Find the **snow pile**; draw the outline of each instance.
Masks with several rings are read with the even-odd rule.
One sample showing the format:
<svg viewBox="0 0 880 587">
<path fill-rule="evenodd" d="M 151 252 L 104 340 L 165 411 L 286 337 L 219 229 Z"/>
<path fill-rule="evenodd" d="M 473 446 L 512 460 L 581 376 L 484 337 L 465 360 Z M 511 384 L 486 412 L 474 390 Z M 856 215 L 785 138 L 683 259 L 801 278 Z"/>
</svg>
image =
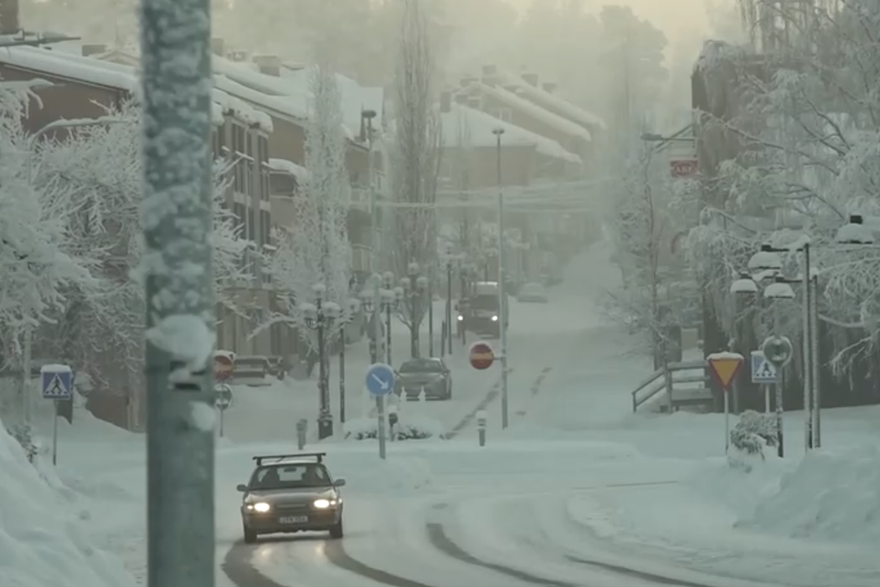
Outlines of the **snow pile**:
<svg viewBox="0 0 880 587">
<path fill-rule="evenodd" d="M 47 585 L 59 585 L 101 587 L 132 587 L 136 584 L 118 559 L 90 546 L 90 540 L 69 508 L 69 503 L 62 499 L 27 461 L 19 445 L 0 426 L 0 468 L 5 478 L 0 486 L 0 574 L 3 584 L 18 587 L 43 587 Z M 59 480 L 52 478 L 53 485 L 58 486 Z"/>
<path fill-rule="evenodd" d="M 389 439 L 393 433 L 396 440 L 401 441 L 405 440 L 446 439 L 446 432 L 442 423 L 429 417 L 412 414 L 402 414 L 393 428 L 393 432 L 390 427 L 386 427 Z M 361 440 L 376 439 L 378 435 L 378 422 L 376 418 L 358 418 L 346 422 L 344 428 L 346 440 Z"/>
<path fill-rule="evenodd" d="M 777 492 L 758 503 L 752 516 L 739 522 L 739 526 L 750 527 L 798 538 L 811 538 L 836 542 L 880 542 L 880 449 L 872 446 L 848 451 L 815 450 L 807 454 L 797 468 L 782 477 Z"/>
<path fill-rule="evenodd" d="M 346 490 L 358 493 L 375 493 L 387 495 L 389 491 L 416 490 L 432 486 L 433 476 L 426 459 L 397 454 L 390 450 L 387 460 L 380 460 L 377 449 L 375 453 L 365 454 L 360 451 L 356 453 L 335 452 L 328 456 L 327 462 L 334 476 L 346 478 Z"/>
</svg>

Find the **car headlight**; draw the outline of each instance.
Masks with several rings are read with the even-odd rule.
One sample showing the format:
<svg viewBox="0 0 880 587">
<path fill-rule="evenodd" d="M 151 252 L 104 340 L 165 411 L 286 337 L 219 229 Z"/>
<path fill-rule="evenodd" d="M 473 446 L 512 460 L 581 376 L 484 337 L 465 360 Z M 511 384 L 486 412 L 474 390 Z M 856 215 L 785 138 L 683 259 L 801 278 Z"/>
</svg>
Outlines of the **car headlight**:
<svg viewBox="0 0 880 587">
<path fill-rule="evenodd" d="M 493 315 L 491 319 L 493 322 L 498 320 L 498 316 L 497 315 Z"/>
<path fill-rule="evenodd" d="M 263 513 L 268 512 L 271 508 L 269 504 L 265 502 L 259 502 L 252 505 L 255 511 Z"/>
<path fill-rule="evenodd" d="M 457 320 L 459 321 L 463 321 L 464 317 L 462 315 L 458 315 Z"/>
<path fill-rule="evenodd" d="M 319 509 L 324 509 L 328 508 L 331 504 L 330 500 L 324 499 L 318 499 L 313 502 L 314 507 L 318 508 Z"/>
</svg>

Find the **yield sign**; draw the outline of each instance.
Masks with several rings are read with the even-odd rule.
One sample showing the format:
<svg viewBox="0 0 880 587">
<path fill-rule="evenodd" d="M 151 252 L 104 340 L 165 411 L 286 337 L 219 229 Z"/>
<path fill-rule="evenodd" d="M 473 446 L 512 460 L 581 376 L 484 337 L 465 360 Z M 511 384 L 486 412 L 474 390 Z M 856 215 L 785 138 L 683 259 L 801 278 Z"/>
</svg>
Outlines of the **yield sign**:
<svg viewBox="0 0 880 587">
<path fill-rule="evenodd" d="M 725 392 L 729 389 L 743 363 L 743 356 L 733 353 L 719 353 L 708 356 L 708 360 L 709 366 L 717 382 Z"/>
</svg>

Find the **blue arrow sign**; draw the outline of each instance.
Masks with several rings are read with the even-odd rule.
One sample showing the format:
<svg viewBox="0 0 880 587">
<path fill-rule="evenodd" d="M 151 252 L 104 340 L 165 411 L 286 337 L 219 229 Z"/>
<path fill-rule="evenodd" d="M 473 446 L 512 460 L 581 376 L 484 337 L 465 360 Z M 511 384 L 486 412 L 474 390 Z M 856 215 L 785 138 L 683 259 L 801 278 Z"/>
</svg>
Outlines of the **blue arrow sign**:
<svg viewBox="0 0 880 587">
<path fill-rule="evenodd" d="M 73 386 L 73 374 L 70 367 L 62 365 L 46 365 L 41 368 L 41 378 L 42 396 L 44 399 L 61 400 L 71 399 Z"/>
<path fill-rule="evenodd" d="M 396 375 L 394 369 L 389 365 L 380 363 L 376 363 L 369 367 L 366 374 L 366 386 L 370 394 L 374 396 L 379 397 L 389 394 L 394 390 L 396 379 Z"/>
</svg>

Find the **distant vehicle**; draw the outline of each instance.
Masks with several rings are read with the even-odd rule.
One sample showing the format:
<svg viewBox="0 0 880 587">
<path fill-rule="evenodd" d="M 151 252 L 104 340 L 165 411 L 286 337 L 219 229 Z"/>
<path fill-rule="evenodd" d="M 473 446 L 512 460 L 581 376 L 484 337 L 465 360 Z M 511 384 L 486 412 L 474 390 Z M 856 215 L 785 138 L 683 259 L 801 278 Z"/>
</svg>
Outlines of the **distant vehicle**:
<svg viewBox="0 0 880 587">
<path fill-rule="evenodd" d="M 300 453 L 302 454 L 254 456 L 255 466 L 247 485 L 239 484 L 236 489 L 243 494 L 241 509 L 244 543 L 253 544 L 261 534 L 292 533 L 306 531 L 329 531 L 331 538 L 338 539 L 343 537 L 343 500 L 339 488 L 345 485 L 345 480 L 341 478 L 333 479 L 323 462 L 326 453 Z"/>
<path fill-rule="evenodd" d="M 504 308 L 500 308 L 499 299 L 499 286 L 497 282 L 478 282 L 474 284 L 472 295 L 467 300 L 465 313 L 459 313 L 458 320 L 464 323 L 465 329 L 479 334 L 488 335 L 496 337 L 500 336 L 501 321 L 508 325 L 508 304 L 504 303 Z"/>
<path fill-rule="evenodd" d="M 404 362 L 398 372 L 398 377 L 396 381 L 396 393 L 405 399 L 410 400 L 418 399 L 423 389 L 427 400 L 449 400 L 452 396 L 452 379 L 450 370 L 441 358 L 413 358 Z"/>
<path fill-rule="evenodd" d="M 231 383 L 238 385 L 244 385 L 252 387 L 270 386 L 272 382 L 270 378 L 277 373 L 277 367 L 273 366 L 273 362 L 268 357 L 262 356 L 237 356 L 235 359 Z"/>
<path fill-rule="evenodd" d="M 517 296 L 517 301 L 527 303 L 547 303 L 548 301 L 546 291 L 543 285 L 539 283 L 529 282 L 522 286 Z"/>
</svg>

